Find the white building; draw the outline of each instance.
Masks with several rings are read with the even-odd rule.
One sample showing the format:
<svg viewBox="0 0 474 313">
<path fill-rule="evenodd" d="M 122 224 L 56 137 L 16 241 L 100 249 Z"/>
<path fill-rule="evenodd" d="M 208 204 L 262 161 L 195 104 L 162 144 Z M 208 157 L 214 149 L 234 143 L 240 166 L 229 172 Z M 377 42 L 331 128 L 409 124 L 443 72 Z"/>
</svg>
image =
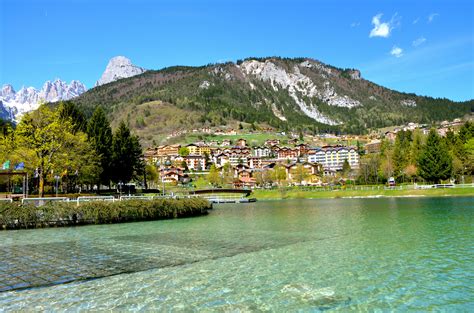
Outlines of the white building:
<svg viewBox="0 0 474 313">
<path fill-rule="evenodd" d="M 236 166 L 240 164 L 247 164 L 248 162 L 248 155 L 246 154 L 233 153 L 229 155 L 229 161 L 231 165 L 235 167 Z"/>
<path fill-rule="evenodd" d="M 314 163 L 318 163 L 322 164 L 324 169 L 331 170 L 342 170 L 343 164 L 345 159 L 347 159 L 352 169 L 359 169 L 359 156 L 356 149 L 352 147 L 336 146 L 326 146 L 324 147 L 315 149 L 313 153 L 308 155 L 308 162 Z"/>
<path fill-rule="evenodd" d="M 272 155 L 272 151 L 269 147 L 263 146 L 264 147 L 256 146 L 254 147 L 253 148 L 252 153 L 254 157 L 269 157 Z"/>
</svg>

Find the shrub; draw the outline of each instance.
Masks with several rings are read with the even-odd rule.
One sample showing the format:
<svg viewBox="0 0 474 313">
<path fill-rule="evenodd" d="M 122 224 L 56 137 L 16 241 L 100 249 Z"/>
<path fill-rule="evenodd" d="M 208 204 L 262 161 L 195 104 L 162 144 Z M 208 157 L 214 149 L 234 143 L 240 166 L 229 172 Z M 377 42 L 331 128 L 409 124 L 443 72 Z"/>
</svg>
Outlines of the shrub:
<svg viewBox="0 0 474 313">
<path fill-rule="evenodd" d="M 187 217 L 205 215 L 212 206 L 207 200 L 200 198 L 191 198 L 187 199 L 166 199 L 144 200 L 133 200 L 112 202 L 98 201 L 81 203 L 78 207 L 76 203 L 56 202 L 39 207 L 30 204 L 10 203 L 0 203 L 0 228 L 7 229 L 36 228 L 54 226 L 66 226 L 92 224 L 117 223 L 126 222 L 165 219 Z"/>
</svg>

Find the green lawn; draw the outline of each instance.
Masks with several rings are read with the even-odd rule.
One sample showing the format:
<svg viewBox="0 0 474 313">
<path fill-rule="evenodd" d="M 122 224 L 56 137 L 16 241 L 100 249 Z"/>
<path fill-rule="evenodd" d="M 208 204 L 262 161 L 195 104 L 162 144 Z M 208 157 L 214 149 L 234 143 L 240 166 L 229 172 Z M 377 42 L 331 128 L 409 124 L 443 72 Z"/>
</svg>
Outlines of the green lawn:
<svg viewBox="0 0 474 313">
<path fill-rule="evenodd" d="M 383 196 L 387 197 L 408 196 L 474 196 L 474 188 L 448 188 L 446 189 L 429 189 L 407 190 L 345 190 L 323 191 L 305 191 L 296 189 L 292 189 L 287 191 L 277 190 L 254 190 L 251 196 L 260 200 L 269 199 L 301 199 L 324 198 L 360 197 L 368 197 Z"/>
<path fill-rule="evenodd" d="M 225 139 L 230 140 L 234 143 L 241 138 L 246 139 L 248 146 L 263 145 L 266 140 L 271 139 L 279 139 L 282 145 L 286 145 L 288 140 L 293 139 L 287 135 L 284 136 L 278 133 L 270 133 L 251 133 L 232 135 L 220 135 L 197 133 L 188 133 L 182 136 L 170 139 L 168 143 L 176 143 L 187 144 L 202 140 L 208 142 L 214 140 L 221 142 Z M 335 145 L 337 144 L 342 145 L 357 146 L 357 140 L 342 140 L 335 138 L 323 138 L 322 143 L 328 145 Z M 312 139 L 305 137 L 305 142 L 313 145 Z M 365 144 L 366 140 L 359 140 L 360 144 Z"/>
<path fill-rule="evenodd" d="M 239 139 L 242 138 L 247 140 L 247 144 L 251 146 L 256 145 L 263 145 L 267 139 L 279 139 L 280 141 L 284 141 L 289 139 L 289 137 L 277 134 L 263 133 L 250 133 L 248 134 L 226 135 L 200 134 L 188 134 L 184 139 L 185 143 L 191 143 L 195 142 L 199 140 L 205 140 L 206 142 L 216 140 L 220 142 L 226 139 L 231 140 L 233 144 Z"/>
</svg>

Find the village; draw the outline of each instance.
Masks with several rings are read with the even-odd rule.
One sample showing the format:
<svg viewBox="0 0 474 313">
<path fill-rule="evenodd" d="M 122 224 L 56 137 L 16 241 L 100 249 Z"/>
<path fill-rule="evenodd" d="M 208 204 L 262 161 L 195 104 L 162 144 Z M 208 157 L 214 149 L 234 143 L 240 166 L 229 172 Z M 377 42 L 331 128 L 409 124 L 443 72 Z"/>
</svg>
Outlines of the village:
<svg viewBox="0 0 474 313">
<path fill-rule="evenodd" d="M 347 135 L 325 134 L 314 135 L 291 133 L 277 133 L 271 129 L 261 129 L 257 132 L 243 129 L 213 129 L 209 127 L 191 130 L 192 134 L 204 134 L 203 139 L 185 144 L 180 143 L 163 145 L 148 148 L 144 153 L 145 163 L 155 166 L 159 171 L 159 183 L 188 185 L 196 176 L 206 177 L 212 171 L 217 171 L 220 177 L 228 176 L 227 184 L 235 188 L 251 188 L 268 186 L 268 180 L 275 185 L 280 185 L 282 181 L 291 185 L 318 186 L 336 182 L 344 183 L 345 179 L 353 179 L 359 169 L 361 155 L 380 153 L 382 141 L 394 142 L 399 131 L 419 131 L 426 136 L 432 126 L 414 123 L 409 123 L 389 130 L 381 130 L 365 135 Z M 449 130 L 456 130 L 465 122 L 460 119 L 445 121 L 435 126 L 439 136 L 445 136 Z M 264 179 L 271 175 L 275 176 L 275 167 L 281 172 L 280 178 Z M 256 134 L 269 138 L 260 142 L 248 138 L 254 138 Z M 184 131 L 171 134 L 168 138 L 183 135 Z"/>
<path fill-rule="evenodd" d="M 279 139 L 270 139 L 260 146 L 249 146 L 246 139 L 239 139 L 234 142 L 227 140 L 220 142 L 197 142 L 185 145 L 176 144 L 172 145 L 165 145 L 146 150 L 144 155 L 148 164 L 156 164 L 160 169 L 160 176 L 163 183 L 183 183 L 189 180 L 188 172 L 199 172 L 208 171 L 213 166 L 220 171 L 231 167 L 233 172 L 233 187 L 243 187 L 254 188 L 257 182 L 257 176 L 262 174 L 279 166 L 284 169 L 286 178 L 290 181 L 305 185 L 321 185 L 321 173 L 327 176 L 335 176 L 336 172 L 342 170 L 345 160 L 347 160 L 351 168 L 357 169 L 359 164 L 359 156 L 356 147 L 336 146 L 312 147 L 306 143 L 294 140 L 288 145 L 282 146 Z"/>
</svg>

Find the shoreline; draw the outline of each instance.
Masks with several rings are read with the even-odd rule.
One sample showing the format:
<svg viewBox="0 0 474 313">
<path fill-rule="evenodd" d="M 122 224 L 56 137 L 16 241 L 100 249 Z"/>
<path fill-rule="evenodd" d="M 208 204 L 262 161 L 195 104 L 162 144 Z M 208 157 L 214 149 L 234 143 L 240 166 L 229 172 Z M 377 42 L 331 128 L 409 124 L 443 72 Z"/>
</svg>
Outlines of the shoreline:
<svg viewBox="0 0 474 313">
<path fill-rule="evenodd" d="M 383 198 L 406 198 L 429 197 L 474 197 L 474 188 L 448 188 L 443 189 L 391 190 L 345 190 L 323 191 L 311 191 L 297 190 L 297 189 L 285 191 L 277 190 L 254 190 L 252 196 L 259 201 L 266 200 L 304 199 L 360 199 Z"/>
</svg>

